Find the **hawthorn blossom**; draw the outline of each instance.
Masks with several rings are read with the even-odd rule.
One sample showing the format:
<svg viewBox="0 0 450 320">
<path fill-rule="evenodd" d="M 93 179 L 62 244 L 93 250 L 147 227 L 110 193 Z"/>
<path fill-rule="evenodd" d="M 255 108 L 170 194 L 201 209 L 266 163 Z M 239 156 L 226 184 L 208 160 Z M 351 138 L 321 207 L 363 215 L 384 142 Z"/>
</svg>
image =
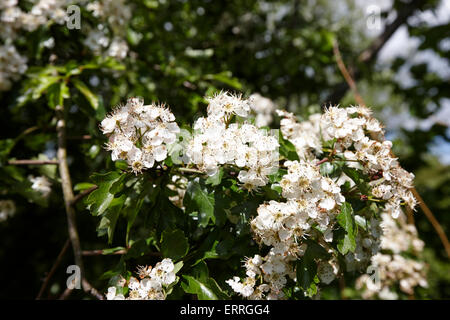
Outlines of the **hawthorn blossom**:
<svg viewBox="0 0 450 320">
<path fill-rule="evenodd" d="M 111 151 L 111 156 L 113 161 L 120 160 L 125 160 L 136 174 L 141 173 L 143 170 L 154 167 L 155 164 L 164 161 L 167 157 L 167 147 L 176 141 L 177 134 L 180 130 L 176 123 L 174 116 L 166 106 L 153 104 L 149 105 L 144 105 L 143 99 L 135 98 L 131 98 L 127 100 L 127 104 L 116 109 L 101 122 L 101 129 L 104 134 L 108 136 L 107 150 Z"/>
<path fill-rule="evenodd" d="M 14 201 L 12 200 L 0 200 L 0 222 L 2 222 L 6 220 L 14 215 L 16 211 L 16 207 Z"/>
<path fill-rule="evenodd" d="M 159 262 L 152 268 L 151 266 L 139 267 L 138 272 L 140 280 L 134 277 L 130 277 L 129 281 L 122 281 L 116 285 L 121 288 L 127 286 L 129 290 L 128 296 L 126 297 L 122 294 L 117 294 L 117 286 L 110 287 L 109 287 L 106 296 L 107 300 L 166 300 L 166 291 L 176 280 L 175 267 L 171 259 L 166 258 Z"/>
<path fill-rule="evenodd" d="M 252 190 L 267 184 L 269 180 L 268 176 L 276 171 L 278 164 L 278 143 L 277 138 L 251 124 L 244 121 L 244 123 L 232 122 L 234 115 L 246 119 L 250 110 L 249 101 L 225 92 L 206 99 L 209 101 L 207 117 L 200 117 L 194 124 L 194 134 L 187 147 L 186 154 L 190 162 L 209 175 L 215 175 L 223 164 L 239 167 L 238 179 L 246 189 Z"/>
<path fill-rule="evenodd" d="M 51 183 L 46 176 L 40 176 L 36 177 L 31 175 L 28 177 L 32 184 L 31 187 L 33 190 L 39 192 L 44 198 L 48 197 L 51 192 Z"/>
</svg>

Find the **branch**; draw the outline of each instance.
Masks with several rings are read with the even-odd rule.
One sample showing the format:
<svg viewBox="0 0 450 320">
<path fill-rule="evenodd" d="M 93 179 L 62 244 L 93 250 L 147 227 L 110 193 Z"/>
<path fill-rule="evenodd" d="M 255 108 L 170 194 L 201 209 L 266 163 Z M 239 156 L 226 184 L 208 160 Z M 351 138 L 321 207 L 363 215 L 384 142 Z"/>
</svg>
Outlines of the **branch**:
<svg viewBox="0 0 450 320">
<path fill-rule="evenodd" d="M 99 186 L 95 185 L 90 188 L 83 191 L 78 194 L 79 195 L 74 196 L 70 204 L 73 206 L 74 205 L 80 200 L 91 193 L 92 192 L 99 188 L 97 187 Z"/>
<path fill-rule="evenodd" d="M 92 138 L 92 136 L 90 135 L 83 135 L 79 136 L 69 136 L 68 135 L 67 140 L 91 140 Z"/>
<path fill-rule="evenodd" d="M 10 165 L 58 165 L 60 161 L 56 160 L 31 160 L 27 159 L 25 160 L 9 160 L 8 163 Z"/>
<path fill-rule="evenodd" d="M 99 299 L 103 299 L 103 296 L 99 294 L 89 283 L 84 277 L 84 267 L 82 257 L 82 252 L 78 233 L 76 225 L 75 212 L 74 208 L 72 205 L 74 198 L 70 174 L 67 161 L 66 138 L 66 127 L 63 106 L 57 106 L 56 109 L 57 124 L 56 126 L 58 142 L 57 159 L 58 157 L 59 166 L 58 166 L 60 175 L 66 212 L 67 217 L 69 237 L 74 253 L 75 263 L 80 269 L 82 286 L 84 291 L 93 295 Z"/>
<path fill-rule="evenodd" d="M 100 249 L 96 250 L 83 250 L 82 253 L 83 256 L 94 256 L 105 255 L 104 250 Z M 125 249 L 123 249 L 110 253 L 106 254 L 108 255 L 123 255 L 127 253 L 129 251 Z M 146 255 L 158 257 L 162 256 L 160 252 L 149 252 L 144 255 Z"/>
<path fill-rule="evenodd" d="M 58 299 L 59 300 L 63 300 L 67 299 L 70 295 L 72 293 L 73 289 L 69 288 L 66 288 L 66 289 L 63 293 Z"/>
<path fill-rule="evenodd" d="M 376 60 L 378 54 L 383 47 L 400 26 L 407 22 L 408 18 L 425 3 L 419 0 L 414 0 L 409 4 L 405 5 L 402 9 L 398 11 L 397 18 L 390 24 L 386 26 L 382 34 L 375 39 L 369 47 L 364 50 L 358 55 L 358 63 L 368 64 Z M 345 81 L 335 86 L 335 87 L 331 94 L 327 97 L 322 105 L 331 104 L 337 104 L 345 95 L 349 87 L 349 83 Z M 358 81 L 362 74 L 355 66 L 350 66 L 349 69 L 353 71 L 353 78 Z"/>
<path fill-rule="evenodd" d="M 346 82 L 351 89 L 355 97 L 356 102 L 361 105 L 365 105 L 365 104 L 357 89 L 356 85 L 347 69 L 342 59 L 337 41 L 335 39 L 333 42 L 333 50 L 334 54 L 338 67 Z"/>
<path fill-rule="evenodd" d="M 440 239 L 443 244 L 448 257 L 450 258 L 450 244 L 448 239 L 442 227 L 437 220 L 431 211 L 415 188 L 412 188 L 411 190 L 414 196 L 418 201 L 420 207 L 436 231 Z"/>
<path fill-rule="evenodd" d="M 41 287 L 39 292 L 36 298 L 36 300 L 40 300 L 42 295 L 44 292 L 51 278 L 55 272 L 61 261 L 68 248 L 69 248 L 70 242 L 71 241 L 67 240 L 64 245 L 52 267 L 50 271 L 47 275 L 44 282 Z"/>
</svg>

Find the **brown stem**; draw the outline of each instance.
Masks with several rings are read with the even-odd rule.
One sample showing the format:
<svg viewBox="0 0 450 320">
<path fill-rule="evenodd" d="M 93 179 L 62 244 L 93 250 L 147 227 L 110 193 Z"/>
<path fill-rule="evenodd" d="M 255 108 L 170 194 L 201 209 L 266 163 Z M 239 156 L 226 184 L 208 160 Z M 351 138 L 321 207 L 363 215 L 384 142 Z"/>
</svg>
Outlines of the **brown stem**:
<svg viewBox="0 0 450 320">
<path fill-rule="evenodd" d="M 92 136 L 90 135 L 83 135 L 79 136 L 69 136 L 68 135 L 67 140 L 91 140 L 92 138 Z"/>
<path fill-rule="evenodd" d="M 78 194 L 79 195 L 74 196 L 71 202 L 71 204 L 72 206 L 77 203 L 77 202 L 97 189 L 98 189 L 98 186 L 96 185 L 90 188 L 83 191 Z"/>
<path fill-rule="evenodd" d="M 56 160 L 34 160 L 26 159 L 24 160 L 9 160 L 8 163 L 10 165 L 58 165 L 60 161 Z"/>
<path fill-rule="evenodd" d="M 42 285 L 36 298 L 36 300 L 40 300 L 51 278 L 55 272 L 61 261 L 63 257 L 70 245 L 70 241 L 68 240 L 67 240 L 64 245 L 59 254 L 50 271 L 47 275 Z"/>
<path fill-rule="evenodd" d="M 347 84 L 348 84 L 352 91 L 355 97 L 355 99 L 357 103 L 364 106 L 365 104 L 359 93 L 355 83 L 353 80 L 344 63 L 341 56 L 337 41 L 335 39 L 333 42 L 333 50 L 334 54 L 338 67 L 340 70 Z"/>
<path fill-rule="evenodd" d="M 73 289 L 69 288 L 66 288 L 66 289 L 63 293 L 59 298 L 58 300 L 63 300 L 67 299 L 70 295 L 72 293 Z"/>
<path fill-rule="evenodd" d="M 431 211 L 415 188 L 412 188 L 411 190 L 414 196 L 418 201 L 420 207 L 434 228 L 440 238 L 440 239 L 443 244 L 448 257 L 450 258 L 450 244 L 448 239 L 442 227 L 437 220 Z"/>
<path fill-rule="evenodd" d="M 82 253 L 83 256 L 93 256 L 104 255 L 104 250 L 100 249 L 101 250 L 83 250 Z M 123 249 L 122 249 L 109 254 L 110 255 L 122 255 L 127 253 L 127 250 Z"/>
<path fill-rule="evenodd" d="M 330 160 L 327 158 L 323 158 L 323 159 L 317 162 L 316 164 L 317 166 L 321 165 L 321 164 L 326 162 Z"/>
<path fill-rule="evenodd" d="M 89 283 L 84 276 L 84 269 L 81 246 L 76 224 L 75 210 L 72 204 L 74 198 L 70 174 L 67 161 L 66 138 L 66 127 L 63 106 L 57 106 L 56 111 L 57 123 L 56 128 L 57 132 L 58 144 L 57 156 L 59 164 L 58 168 L 60 174 L 68 225 L 69 238 L 71 242 L 74 254 L 75 264 L 79 267 L 81 275 L 81 281 L 84 291 L 93 295 L 99 299 L 103 299 L 103 296 L 99 294 Z"/>
<path fill-rule="evenodd" d="M 104 250 L 100 249 L 98 250 L 83 250 L 82 253 L 83 256 L 93 256 L 104 255 Z M 126 254 L 128 250 L 124 249 L 123 249 L 110 253 L 106 254 L 108 255 L 121 255 Z M 146 255 L 158 257 L 162 256 L 160 252 L 149 252 L 144 255 Z"/>
</svg>

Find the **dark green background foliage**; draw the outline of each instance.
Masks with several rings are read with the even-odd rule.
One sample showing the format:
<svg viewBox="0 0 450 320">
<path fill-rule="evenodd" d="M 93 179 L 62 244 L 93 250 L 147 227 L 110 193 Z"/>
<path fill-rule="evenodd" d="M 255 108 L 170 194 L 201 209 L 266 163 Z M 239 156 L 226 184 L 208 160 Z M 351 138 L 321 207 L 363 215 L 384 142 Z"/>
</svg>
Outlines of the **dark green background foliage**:
<svg viewBox="0 0 450 320">
<path fill-rule="evenodd" d="M 57 25 L 51 25 L 23 35 L 18 46 L 29 58 L 27 75 L 6 92 L 0 92 L 2 116 L 0 120 L 0 198 L 13 199 L 17 207 L 17 215 L 0 224 L 0 272 L 2 279 L 0 298 L 35 298 L 44 278 L 67 239 L 67 223 L 56 166 L 7 166 L 7 159 L 32 159 L 47 150 L 55 150 L 56 138 L 54 110 L 61 96 L 65 97 L 70 171 L 77 194 L 84 187 L 81 183 L 110 180 L 109 189 L 91 195 L 77 204 L 77 222 L 83 250 L 132 246 L 126 256 L 111 255 L 84 257 L 86 276 L 101 292 L 105 292 L 110 278 L 126 269 L 134 271 L 137 265 L 156 263 L 160 258 L 145 253 L 161 250 L 164 256 L 183 260 L 190 274 L 181 278 L 183 290 L 204 297 L 226 298 L 231 291 L 225 287 L 222 269 L 231 268 L 239 275 L 242 256 L 257 252 L 249 252 L 251 236 L 247 221 L 255 213 L 260 200 L 235 187 L 224 175 L 221 186 L 190 181 L 185 202 L 187 212 L 199 215 L 200 227 L 190 225 L 190 220 L 167 199 L 167 182 L 155 172 L 149 181 L 119 171 L 103 147 L 106 140 L 97 125 L 113 107 L 131 96 L 142 96 L 146 103 L 156 101 L 168 103 L 180 124 L 189 125 L 206 109 L 204 96 L 222 89 L 242 92 L 245 96 L 257 91 L 277 102 L 278 108 L 286 108 L 302 116 L 318 111 L 327 103 L 355 104 L 353 95 L 348 92 L 333 55 L 333 40 L 337 40 L 345 63 L 352 67 L 362 95 L 378 116 L 387 109 L 425 119 L 439 111 L 443 100 L 449 98 L 448 78 L 442 78 L 428 67 L 427 63 L 411 65 L 407 58 L 398 58 L 390 65 L 380 65 L 375 57 L 361 64 L 357 58 L 375 39 L 366 35 L 364 11 L 351 1 L 267 1 L 264 6 L 258 1 L 165 1 L 135 0 L 130 2 L 134 9 L 126 37 L 132 54 L 122 62 L 94 57 L 83 46 L 84 33 Z M 429 129 L 408 131 L 400 128 L 386 128 L 394 139 L 394 150 L 404 168 L 416 174 L 417 189 L 442 225 L 446 233 L 450 234 L 450 169 L 429 151 L 438 140 L 442 149 L 450 142 L 448 127 L 439 121 Z M 429 289 L 420 289 L 416 298 L 450 298 L 450 264 L 440 241 L 430 223 L 419 209 L 414 218 L 420 235 L 425 242 L 425 260 L 429 265 Z M 420 43 L 419 50 L 430 50 L 448 61 L 448 47 L 438 45 L 450 34 L 450 25 L 411 24 L 408 20 L 401 22 Z M 53 179 L 53 192 L 46 203 L 33 196 L 26 177 L 30 174 L 44 174 Z M 74 263 L 71 253 L 67 253 L 52 279 L 44 298 L 56 298 L 64 291 L 67 275 L 64 267 Z M 415 15 L 424 10 L 436 10 L 440 1 L 415 1 L 411 4 L 396 0 L 383 16 L 413 8 Z M 108 196 L 105 192 L 116 197 L 102 220 L 86 211 L 86 204 L 97 203 L 96 197 Z M 140 199 L 137 190 L 133 205 L 127 205 L 121 197 L 128 187 L 151 193 L 155 199 Z M 409 68 L 415 84 L 405 88 L 395 76 L 401 68 Z M 323 291 L 323 298 L 342 298 L 336 280 L 333 286 Z M 227 213 L 238 218 L 237 237 L 226 232 L 229 223 Z M 56 39 L 55 48 L 50 51 L 39 45 L 51 35 Z M 336 7 L 348 13 L 335 21 Z M 70 298 L 81 298 L 87 295 L 76 289 Z M 171 297 L 186 297 L 178 286 Z M 93 19 L 83 10 L 82 25 Z M 194 232 L 194 237 L 188 240 L 182 230 Z M 202 292 L 199 280 L 212 290 Z M 124 186 L 113 185 L 121 179 L 128 182 Z M 273 190 L 264 190 L 266 195 L 278 196 Z M 345 280 L 351 289 L 354 277 Z M 426 107 L 430 102 L 436 106 L 432 111 Z M 155 231 L 151 235 L 144 232 L 150 227 Z M 349 289 L 343 293 L 351 296 L 355 293 Z M 85 135 L 92 136 L 89 140 L 78 139 Z M 101 208 L 92 212 L 101 215 Z M 57 56 L 50 62 L 51 53 Z"/>
</svg>

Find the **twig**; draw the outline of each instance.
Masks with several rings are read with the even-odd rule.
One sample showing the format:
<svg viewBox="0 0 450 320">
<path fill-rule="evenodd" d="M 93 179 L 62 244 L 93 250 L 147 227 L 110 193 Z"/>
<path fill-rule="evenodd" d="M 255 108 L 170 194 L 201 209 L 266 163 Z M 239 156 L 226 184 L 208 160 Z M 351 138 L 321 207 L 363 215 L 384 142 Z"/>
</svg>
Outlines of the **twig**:
<svg viewBox="0 0 450 320">
<path fill-rule="evenodd" d="M 336 59 L 338 67 L 340 70 L 347 84 L 348 84 L 352 91 L 355 97 L 356 102 L 361 105 L 365 106 L 365 104 L 359 93 L 355 83 L 352 78 L 345 65 L 342 59 L 339 49 L 338 44 L 336 40 L 334 40 L 333 43 L 333 49 L 334 55 Z"/>
<path fill-rule="evenodd" d="M 83 277 L 82 280 L 82 285 L 85 292 L 89 293 L 93 296 L 99 300 L 104 300 L 104 296 L 100 293 L 88 282 L 86 278 Z"/>
<path fill-rule="evenodd" d="M 104 255 L 104 250 L 100 249 L 98 250 L 83 250 L 82 253 L 83 256 L 93 256 Z M 122 255 L 127 253 L 127 251 L 126 249 L 122 249 L 108 254 L 109 255 Z"/>
<path fill-rule="evenodd" d="M 407 223 L 413 225 L 415 225 L 415 220 L 413 215 L 413 211 L 407 204 L 406 208 L 407 216 Z"/>
<path fill-rule="evenodd" d="M 69 136 L 68 135 L 67 140 L 91 140 L 92 138 L 92 136 L 90 135 L 83 135 L 79 136 Z"/>
<path fill-rule="evenodd" d="M 10 165 L 58 165 L 60 161 L 56 160 L 36 160 L 26 159 L 24 160 L 9 160 L 8 163 Z"/>
<path fill-rule="evenodd" d="M 123 249 L 110 253 L 106 254 L 105 255 L 104 250 L 100 249 L 98 250 L 83 250 L 82 253 L 83 256 L 89 256 L 108 255 L 123 255 L 127 253 L 128 251 L 129 250 Z M 149 252 L 144 255 L 154 256 L 157 257 L 161 256 L 161 253 L 159 252 Z"/>
<path fill-rule="evenodd" d="M 437 220 L 431 211 L 415 188 L 412 188 L 411 190 L 414 196 L 418 201 L 420 207 L 430 222 L 433 226 L 439 236 L 441 241 L 443 244 L 448 257 L 450 258 L 450 244 L 448 239 L 442 227 Z"/>
<path fill-rule="evenodd" d="M 47 275 L 44 281 L 36 298 L 36 300 L 40 300 L 42 295 L 44 292 L 51 278 L 55 272 L 61 261 L 63 257 L 70 245 L 70 241 L 68 240 L 67 240 L 64 245 L 56 259 L 51 269 Z"/>
<path fill-rule="evenodd" d="M 177 169 L 181 172 L 196 173 L 200 174 L 204 174 L 205 173 L 201 171 L 196 169 L 186 168 L 179 168 Z"/>
<path fill-rule="evenodd" d="M 328 161 L 330 160 L 326 157 L 316 163 L 317 166 L 322 164 L 323 163 L 327 162 Z"/>
<path fill-rule="evenodd" d="M 77 202 L 97 189 L 98 189 L 98 186 L 97 185 L 93 186 L 92 187 L 81 192 L 72 198 L 71 204 L 72 206 L 77 203 Z"/>
<path fill-rule="evenodd" d="M 63 293 L 58 299 L 59 300 L 63 300 L 67 299 L 70 295 L 72 293 L 73 289 L 69 288 L 66 288 L 66 289 Z"/>
<path fill-rule="evenodd" d="M 99 299 L 103 299 L 103 296 L 99 294 L 89 283 L 84 277 L 84 267 L 82 257 L 82 252 L 78 233 L 76 225 L 75 212 L 72 202 L 74 198 L 70 174 L 67 161 L 66 138 L 64 110 L 63 106 L 60 105 L 56 107 L 57 126 L 56 124 L 58 143 L 57 157 L 60 165 L 58 166 L 60 175 L 67 218 L 68 226 L 69 238 L 71 242 L 74 254 L 75 262 L 80 269 L 82 286 L 84 291 L 93 295 Z"/>
</svg>

